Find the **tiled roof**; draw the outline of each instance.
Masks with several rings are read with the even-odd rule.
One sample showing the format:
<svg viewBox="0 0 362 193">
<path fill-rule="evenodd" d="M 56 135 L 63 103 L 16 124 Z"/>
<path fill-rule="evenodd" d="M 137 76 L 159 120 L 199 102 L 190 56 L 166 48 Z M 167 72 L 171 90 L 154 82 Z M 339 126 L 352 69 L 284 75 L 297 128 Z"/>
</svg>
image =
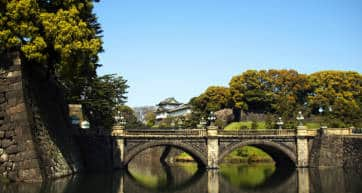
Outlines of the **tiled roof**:
<svg viewBox="0 0 362 193">
<path fill-rule="evenodd" d="M 175 105 L 179 105 L 183 104 L 179 102 L 173 97 L 169 97 L 171 98 L 167 98 L 162 101 L 158 104 L 159 106 L 162 105 L 166 105 L 170 104 Z"/>
</svg>

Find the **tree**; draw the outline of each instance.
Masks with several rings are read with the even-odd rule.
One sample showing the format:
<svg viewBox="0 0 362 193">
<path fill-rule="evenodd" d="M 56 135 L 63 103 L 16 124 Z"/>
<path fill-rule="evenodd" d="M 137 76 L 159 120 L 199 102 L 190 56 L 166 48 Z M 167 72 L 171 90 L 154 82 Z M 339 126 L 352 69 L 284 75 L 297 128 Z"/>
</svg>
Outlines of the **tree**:
<svg viewBox="0 0 362 193">
<path fill-rule="evenodd" d="M 153 127 L 155 125 L 156 121 L 156 114 L 152 111 L 150 111 L 146 113 L 145 116 L 146 126 L 151 127 Z"/>
<path fill-rule="evenodd" d="M 272 93 L 270 89 L 270 80 L 268 80 L 267 72 L 264 70 L 260 71 L 252 70 L 248 70 L 240 75 L 234 76 L 231 80 L 229 84 L 231 92 L 232 97 L 232 101 L 234 105 L 234 111 L 236 119 L 240 118 L 240 113 L 243 109 L 243 111 L 256 112 L 260 113 L 269 112 L 271 108 Z"/>
<path fill-rule="evenodd" d="M 122 105 L 126 102 L 127 97 L 124 95 L 127 93 L 126 89 L 128 88 L 127 81 L 122 78 L 122 77 L 114 75 L 107 75 L 100 77 L 96 78 L 91 82 L 90 87 L 88 87 L 82 95 L 80 102 L 85 107 L 86 113 L 90 120 L 92 124 L 98 127 L 104 127 L 105 129 L 109 129 L 113 126 L 114 122 L 114 111 L 117 106 Z"/>
<path fill-rule="evenodd" d="M 204 113 L 207 113 L 211 111 L 217 111 L 231 106 L 231 94 L 229 89 L 225 87 L 215 86 L 210 86 L 206 91 L 199 96 L 192 99 L 191 99 L 190 103 L 195 109 L 200 111 Z"/>
<path fill-rule="evenodd" d="M 310 85 L 308 80 L 308 76 L 304 74 L 301 74 L 294 70 L 269 70 L 267 74 L 270 80 L 270 86 L 269 90 L 271 90 L 273 94 L 273 98 L 271 106 L 273 110 L 270 112 L 274 112 L 280 116 L 288 119 L 292 118 L 295 113 L 299 110 L 307 111 L 309 110 L 304 108 L 307 101 L 307 96 L 310 91 Z"/>
<path fill-rule="evenodd" d="M 353 124 L 361 123 L 362 111 L 361 97 L 362 87 L 362 75 L 356 72 L 346 71 L 323 71 L 314 73 L 309 76 L 309 81 L 311 85 L 312 91 L 308 97 L 308 102 L 312 109 L 312 113 L 318 114 L 318 110 L 321 106 L 325 110 L 324 113 L 331 119 L 335 119 L 343 121 L 344 123 Z"/>
<path fill-rule="evenodd" d="M 134 110 L 128 106 L 124 105 L 117 105 L 113 112 L 115 116 L 118 112 L 125 118 L 126 122 L 127 122 L 125 127 L 128 129 L 140 129 L 145 128 L 145 125 L 138 121 L 136 116 Z"/>
<path fill-rule="evenodd" d="M 46 0 L 2 0 L 0 3 L 0 52 L 14 51 L 15 50 L 21 52 L 23 63 L 34 66 L 41 67 L 42 71 L 49 76 L 55 75 L 60 79 L 66 91 L 68 101 L 74 103 L 79 102 L 81 94 L 92 84 L 92 80 L 96 77 L 96 68 L 99 66 L 98 61 L 98 53 L 102 51 L 102 43 L 100 35 L 101 31 L 99 23 L 97 23 L 96 16 L 92 13 L 94 0 Z"/>
<path fill-rule="evenodd" d="M 229 84 L 235 112 L 235 117 L 240 117 L 238 114 L 241 110 L 249 112 L 262 113 L 276 113 L 284 117 L 291 117 L 294 111 L 301 108 L 306 101 L 306 96 L 310 90 L 309 82 L 306 75 L 300 74 L 294 70 L 262 70 L 258 71 L 254 70 L 249 70 L 239 75 L 233 77 Z"/>
</svg>

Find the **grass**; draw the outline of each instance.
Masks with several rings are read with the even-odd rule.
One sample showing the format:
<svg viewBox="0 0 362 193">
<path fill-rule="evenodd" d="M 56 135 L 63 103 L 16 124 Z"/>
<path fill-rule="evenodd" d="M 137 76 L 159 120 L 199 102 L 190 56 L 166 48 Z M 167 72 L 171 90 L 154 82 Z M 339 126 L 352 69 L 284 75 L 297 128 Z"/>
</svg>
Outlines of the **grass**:
<svg viewBox="0 0 362 193">
<path fill-rule="evenodd" d="M 273 159 L 266 153 L 262 150 L 258 148 L 251 146 L 245 146 L 243 147 L 237 148 L 224 158 L 223 162 L 232 163 L 244 163 L 263 162 L 273 162 Z"/>
<path fill-rule="evenodd" d="M 258 148 L 251 146 L 245 146 L 236 149 L 226 156 L 223 161 L 227 163 L 246 163 L 261 162 L 265 162 L 272 163 L 273 159 L 266 153 L 262 150 Z M 188 153 L 184 152 L 181 153 L 175 157 L 175 161 L 176 160 L 183 162 L 186 162 L 193 161 L 193 159 Z"/>
<path fill-rule="evenodd" d="M 228 130 L 230 131 L 235 130 L 239 130 L 243 128 L 244 127 L 248 127 L 246 128 L 251 129 L 252 122 L 250 121 L 245 121 L 241 122 L 233 122 L 228 125 L 224 128 L 224 130 Z M 259 121 L 261 122 L 257 122 L 258 126 L 257 129 L 264 129 L 265 127 L 265 122 L 263 121 Z"/>
<path fill-rule="evenodd" d="M 309 122 L 304 124 L 310 129 L 316 129 L 320 128 L 320 123 L 314 122 Z"/>
</svg>

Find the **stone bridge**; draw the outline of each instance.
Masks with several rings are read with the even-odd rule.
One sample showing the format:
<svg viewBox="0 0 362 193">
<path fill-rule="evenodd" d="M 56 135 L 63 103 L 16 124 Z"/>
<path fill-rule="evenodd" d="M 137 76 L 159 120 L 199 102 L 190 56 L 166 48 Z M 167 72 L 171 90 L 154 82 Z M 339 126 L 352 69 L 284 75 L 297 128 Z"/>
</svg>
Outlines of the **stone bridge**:
<svg viewBox="0 0 362 193">
<path fill-rule="evenodd" d="M 182 150 L 188 153 L 197 161 L 200 166 L 211 169 L 215 169 L 219 168 L 219 164 L 225 156 L 237 148 L 248 145 L 254 146 L 261 149 L 270 155 L 274 160 L 277 166 L 310 167 L 310 153 L 313 142 L 318 134 L 319 130 L 310 130 L 303 126 L 298 126 L 298 128 L 293 130 L 256 130 L 230 131 L 218 130 L 216 126 L 211 126 L 205 129 L 180 129 L 158 130 L 151 129 L 139 130 L 126 130 L 121 126 L 116 126 L 113 130 L 112 135 L 115 140 L 114 152 L 113 154 L 114 164 L 116 168 L 123 168 L 137 155 L 144 150 L 150 148 L 157 146 L 171 146 Z M 339 135 L 350 135 L 352 130 L 348 129 L 336 129 L 327 131 Z"/>
</svg>

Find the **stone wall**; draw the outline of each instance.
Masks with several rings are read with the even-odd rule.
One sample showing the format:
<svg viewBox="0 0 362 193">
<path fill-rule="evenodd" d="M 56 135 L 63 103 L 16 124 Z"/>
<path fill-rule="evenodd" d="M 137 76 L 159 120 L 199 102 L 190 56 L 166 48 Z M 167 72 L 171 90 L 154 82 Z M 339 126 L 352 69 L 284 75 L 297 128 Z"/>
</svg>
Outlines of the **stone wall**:
<svg viewBox="0 0 362 193">
<path fill-rule="evenodd" d="M 2 70 L 0 76 L 0 150 L 0 175 L 15 181 L 25 181 L 30 182 L 37 181 L 41 181 L 47 178 L 55 178 L 64 176 L 75 173 L 82 168 L 81 158 L 73 137 L 75 132 L 69 124 L 68 114 L 61 88 L 56 80 L 46 74 L 42 74 L 41 66 L 21 63 L 20 56 L 16 53 L 12 53 L 1 57 L 0 60 Z"/>
<path fill-rule="evenodd" d="M 362 170 L 362 136 L 346 136 L 330 135 L 320 134 L 317 138 L 313 140 L 312 146 L 310 154 L 310 167 L 336 167 L 353 168 L 357 169 Z"/>
<path fill-rule="evenodd" d="M 343 152 L 343 167 L 348 168 L 354 168 L 362 172 L 362 136 L 347 136 L 343 137 L 343 143 L 344 147 Z"/>
</svg>

